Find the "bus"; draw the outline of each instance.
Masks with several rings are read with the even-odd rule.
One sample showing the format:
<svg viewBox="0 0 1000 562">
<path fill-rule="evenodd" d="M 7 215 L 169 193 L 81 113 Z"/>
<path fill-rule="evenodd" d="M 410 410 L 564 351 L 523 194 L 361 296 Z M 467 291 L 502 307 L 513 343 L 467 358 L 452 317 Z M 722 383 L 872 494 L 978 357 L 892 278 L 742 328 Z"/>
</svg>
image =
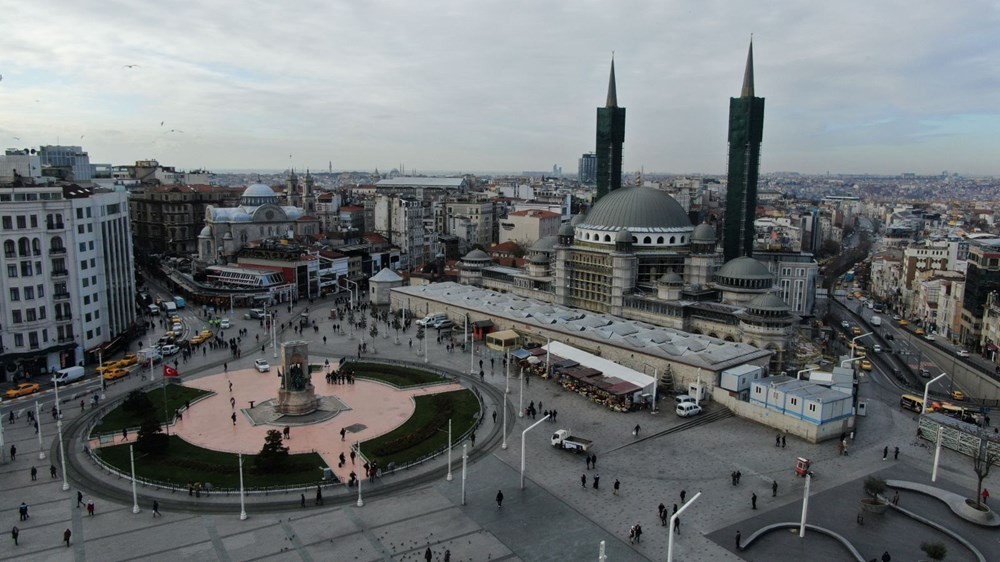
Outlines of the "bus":
<svg viewBox="0 0 1000 562">
<path fill-rule="evenodd" d="M 911 394 L 903 394 L 900 398 L 900 406 L 904 409 L 910 410 L 919 413 L 923 411 L 924 400 L 923 397 Z"/>
</svg>

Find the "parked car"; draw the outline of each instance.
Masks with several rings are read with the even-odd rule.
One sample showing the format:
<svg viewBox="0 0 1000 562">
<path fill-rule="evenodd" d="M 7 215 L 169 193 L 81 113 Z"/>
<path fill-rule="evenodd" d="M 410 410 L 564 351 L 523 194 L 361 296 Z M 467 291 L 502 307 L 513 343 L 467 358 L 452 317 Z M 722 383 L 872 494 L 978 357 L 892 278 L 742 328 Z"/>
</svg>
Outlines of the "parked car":
<svg viewBox="0 0 1000 562">
<path fill-rule="evenodd" d="M 449 329 L 453 327 L 454 323 L 449 319 L 443 319 L 445 320 L 440 320 L 433 325 L 433 327 L 439 330 Z"/>
<path fill-rule="evenodd" d="M 682 394 L 684 395 L 679 395 L 674 398 L 675 407 L 687 403 L 691 403 L 693 404 L 697 402 L 694 397 L 686 394 Z"/>
<path fill-rule="evenodd" d="M 861 366 L 862 369 L 866 371 L 870 371 L 874 368 L 872 364 L 869 360 L 865 359 L 860 362 Z"/>
<path fill-rule="evenodd" d="M 956 351 L 957 356 L 962 357 L 968 357 L 971 355 L 969 351 L 962 349 L 960 349 Z"/>
<path fill-rule="evenodd" d="M 681 417 L 689 417 L 697 415 L 702 413 L 703 409 L 698 405 L 692 402 L 677 405 L 675 409 L 676 414 Z"/>
<path fill-rule="evenodd" d="M 179 353 L 180 349 L 177 345 L 172 344 L 168 344 L 161 347 L 160 351 L 162 355 L 167 356 L 171 356 Z"/>
<path fill-rule="evenodd" d="M 15 398 L 30 395 L 39 391 L 41 386 L 37 383 L 22 383 L 6 391 L 6 398 Z"/>
<path fill-rule="evenodd" d="M 592 441 L 581 437 L 571 435 L 570 431 L 565 429 L 560 429 L 553 433 L 551 440 L 552 446 L 558 448 L 575 452 L 588 451 L 592 445 Z"/>
<path fill-rule="evenodd" d="M 259 373 L 269 372 L 270 368 L 269 364 L 266 360 L 262 359 L 257 359 L 254 363 L 255 368 Z"/>
</svg>

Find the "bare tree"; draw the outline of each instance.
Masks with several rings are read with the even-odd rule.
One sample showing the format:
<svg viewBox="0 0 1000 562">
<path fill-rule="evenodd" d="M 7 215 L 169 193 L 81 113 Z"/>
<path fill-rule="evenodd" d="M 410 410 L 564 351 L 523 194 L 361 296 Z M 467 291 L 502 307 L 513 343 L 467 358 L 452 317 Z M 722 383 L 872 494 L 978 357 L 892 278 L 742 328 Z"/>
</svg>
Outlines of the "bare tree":
<svg viewBox="0 0 1000 562">
<path fill-rule="evenodd" d="M 974 470 L 977 476 L 977 488 L 976 501 L 977 509 L 982 509 L 982 483 L 988 476 L 992 466 L 1000 461 L 997 454 L 989 448 L 989 441 L 986 437 L 985 433 L 979 432 L 980 443 L 973 453 L 972 457 Z"/>
</svg>

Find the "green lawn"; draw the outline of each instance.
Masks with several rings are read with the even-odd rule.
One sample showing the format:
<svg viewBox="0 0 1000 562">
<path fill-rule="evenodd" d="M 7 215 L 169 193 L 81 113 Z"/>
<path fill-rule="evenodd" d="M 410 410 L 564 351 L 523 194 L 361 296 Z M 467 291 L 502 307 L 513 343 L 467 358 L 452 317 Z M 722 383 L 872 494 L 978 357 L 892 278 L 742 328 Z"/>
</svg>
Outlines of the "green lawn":
<svg viewBox="0 0 1000 562">
<path fill-rule="evenodd" d="M 239 467 L 237 454 L 214 451 L 195 446 L 172 434 L 166 456 L 143 456 L 137 453 L 135 459 L 136 473 L 140 477 L 184 487 L 195 482 L 210 483 L 216 487 L 239 488 Z M 316 483 L 322 479 L 321 467 L 327 466 L 318 453 L 290 455 L 287 468 L 276 474 L 258 474 L 254 468 L 255 455 L 243 455 L 245 487 L 258 487 L 282 485 L 299 485 Z M 125 473 L 130 471 L 129 449 L 127 444 L 100 448 L 97 453 L 104 461 Z"/>
<path fill-rule="evenodd" d="M 111 432 L 118 432 L 127 427 L 130 428 L 137 427 L 141 424 L 142 418 L 126 411 L 120 405 L 109 412 L 95 428 L 92 435 Z M 166 402 L 167 412 L 173 413 L 187 402 L 192 401 L 199 397 L 210 393 L 206 391 L 177 384 L 168 384 L 166 388 Z M 158 420 L 164 420 L 164 391 L 160 386 L 146 393 L 154 406 L 154 417 Z"/>
<path fill-rule="evenodd" d="M 418 459 L 447 446 L 448 436 L 448 418 L 452 418 L 452 432 L 455 440 L 474 425 L 479 408 L 478 400 L 471 391 L 465 389 L 445 393 L 415 397 L 415 412 L 403 425 L 389 433 L 361 444 L 362 452 L 370 459 L 375 459 L 381 467 L 385 467 L 391 462 L 401 464 Z"/>
<path fill-rule="evenodd" d="M 351 369 L 355 376 L 379 380 L 393 385 L 402 388 L 446 381 L 447 379 L 437 374 L 408 367 L 362 362 L 349 362 L 344 367 Z"/>
</svg>

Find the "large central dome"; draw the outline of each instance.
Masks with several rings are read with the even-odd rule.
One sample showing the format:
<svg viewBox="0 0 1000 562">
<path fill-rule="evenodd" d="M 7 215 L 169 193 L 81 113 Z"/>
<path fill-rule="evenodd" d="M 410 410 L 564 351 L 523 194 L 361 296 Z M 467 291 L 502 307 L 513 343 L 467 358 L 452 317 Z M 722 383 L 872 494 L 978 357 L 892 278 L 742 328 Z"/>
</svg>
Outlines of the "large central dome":
<svg viewBox="0 0 1000 562">
<path fill-rule="evenodd" d="M 612 191 L 598 200 L 590 211 L 578 226 L 585 228 L 594 227 L 616 230 L 628 228 L 649 229 L 665 229 L 692 228 L 692 224 L 684 210 L 676 200 L 668 194 L 660 190 L 647 187 L 628 187 Z"/>
</svg>

